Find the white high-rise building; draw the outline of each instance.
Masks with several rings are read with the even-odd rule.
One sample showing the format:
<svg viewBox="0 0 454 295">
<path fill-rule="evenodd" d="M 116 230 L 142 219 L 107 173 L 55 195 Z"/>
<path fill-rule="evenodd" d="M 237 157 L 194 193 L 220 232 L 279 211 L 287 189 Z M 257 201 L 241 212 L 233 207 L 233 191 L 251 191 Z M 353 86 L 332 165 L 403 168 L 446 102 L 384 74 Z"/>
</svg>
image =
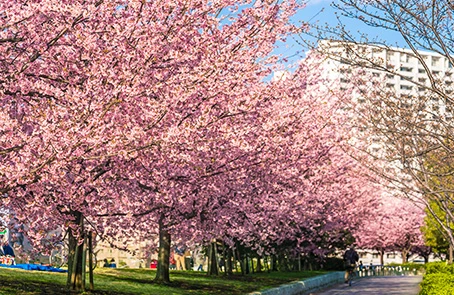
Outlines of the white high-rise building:
<svg viewBox="0 0 454 295">
<path fill-rule="evenodd" d="M 339 79 L 342 87 L 349 87 L 351 82 L 347 74 L 352 67 L 352 60 L 355 68 L 360 68 L 380 82 L 391 93 L 396 97 L 409 96 L 422 96 L 426 92 L 430 102 L 425 106 L 431 109 L 432 113 L 451 117 L 453 110 L 450 102 L 442 99 L 440 95 L 434 95 L 434 91 L 425 92 L 434 83 L 440 92 L 450 97 L 454 90 L 453 67 L 448 58 L 435 52 L 419 51 L 415 54 L 412 50 L 374 45 L 352 43 L 341 41 L 323 40 L 318 43 L 320 51 L 329 54 L 330 58 L 325 62 L 326 78 L 331 79 Z"/>
</svg>

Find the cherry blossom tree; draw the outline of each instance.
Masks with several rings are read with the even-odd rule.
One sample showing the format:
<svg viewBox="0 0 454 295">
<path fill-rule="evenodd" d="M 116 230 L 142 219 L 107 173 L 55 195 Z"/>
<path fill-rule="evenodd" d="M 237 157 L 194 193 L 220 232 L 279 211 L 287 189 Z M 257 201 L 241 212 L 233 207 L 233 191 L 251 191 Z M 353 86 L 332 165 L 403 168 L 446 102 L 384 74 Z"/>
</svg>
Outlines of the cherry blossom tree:
<svg viewBox="0 0 454 295">
<path fill-rule="evenodd" d="M 350 135 L 345 113 L 341 112 L 336 93 L 324 83 L 315 64 L 308 61 L 288 80 L 267 82 L 268 77 L 278 64 L 278 57 L 272 55 L 273 44 L 300 29 L 290 24 L 290 18 L 301 5 L 296 1 L 277 2 L 247 1 L 116 1 L 112 0 L 80 1 L 15 1 L 0 4 L 1 95 L 0 174 L 2 205 L 12 209 L 19 220 L 30 228 L 28 234 L 37 246 L 50 245 L 67 233 L 70 240 L 71 258 L 67 286 L 75 290 L 83 289 L 85 247 L 93 237 L 92 232 L 118 248 L 139 239 L 159 239 L 159 260 L 156 282 L 169 282 L 168 264 L 171 242 L 204 242 L 219 238 L 232 246 L 237 241 L 258 251 L 271 251 L 272 247 L 290 240 L 300 252 L 316 252 L 321 255 L 330 252 L 329 245 L 345 238 L 342 229 L 357 226 L 374 201 L 374 189 L 362 169 L 345 152 Z M 48 238 L 47 232 L 62 228 L 62 234 Z M 318 248 L 327 243 L 327 249 Z"/>
<path fill-rule="evenodd" d="M 285 244 L 298 253 L 314 253 L 320 257 L 335 251 L 334 243 L 342 244 L 347 233 L 359 225 L 363 216 L 375 205 L 374 185 L 365 174 L 366 170 L 357 164 L 342 148 L 348 148 L 347 142 L 350 138 L 347 119 L 340 110 L 339 98 L 335 95 L 348 95 L 341 92 L 335 93 L 327 81 L 323 81 L 318 70 L 322 60 L 309 58 L 302 63 L 300 68 L 293 76 L 289 75 L 287 79 L 271 83 L 267 89 L 270 93 L 266 108 L 260 110 L 257 120 L 265 120 L 258 125 L 264 127 L 262 151 L 254 156 L 259 165 L 245 166 L 231 177 L 237 177 L 224 182 L 224 186 L 229 189 L 220 196 L 212 197 L 206 201 L 207 206 L 214 205 L 211 214 L 204 214 L 203 218 L 209 220 L 201 223 L 200 229 L 204 231 L 196 236 L 208 236 L 206 241 L 219 237 L 230 247 L 237 247 L 237 242 L 255 250 L 259 253 L 273 253 L 278 246 L 281 250 Z"/>
<path fill-rule="evenodd" d="M 452 85 L 453 41 L 451 30 L 453 23 L 453 7 L 450 1 L 372 1 L 342 0 L 332 4 L 339 12 L 339 25 L 320 28 L 315 34 L 320 39 L 338 40 L 339 54 L 329 53 L 331 57 L 354 67 L 371 69 L 383 77 L 396 77 L 409 83 L 411 90 L 404 95 L 397 95 L 387 87 L 383 87 L 369 96 L 365 95 L 363 99 L 369 104 L 369 109 L 361 114 L 367 127 L 380 137 L 384 153 L 381 158 L 398 163 L 395 167 L 401 167 L 399 173 L 380 171 L 381 174 L 412 199 L 418 197 L 426 206 L 448 238 L 451 248 L 454 244 L 454 237 L 452 229 L 449 224 L 454 217 L 450 205 L 452 201 L 452 187 L 448 183 L 453 170 L 449 164 L 452 153 Z M 412 74 L 401 71 L 407 61 L 393 61 L 391 57 L 395 52 L 405 54 L 407 60 L 417 62 L 418 66 L 413 68 L 417 77 Z M 373 30 L 358 32 L 349 29 L 344 20 L 352 19 L 365 25 Z M 430 206 L 434 201 L 442 211 L 443 218 L 439 217 L 436 211 Z M 378 57 L 370 52 L 387 50 L 387 57 Z M 379 33 L 383 30 L 391 33 L 393 37 L 387 40 Z M 444 160 L 437 164 L 427 162 L 434 156 Z M 445 180 L 434 186 L 433 178 Z M 442 70 L 436 70 L 433 66 L 441 66 Z M 397 45 L 406 47 L 407 50 L 399 49 Z M 427 58 L 426 52 L 433 57 Z M 444 214 L 448 219 L 446 223 Z"/>
<path fill-rule="evenodd" d="M 385 251 L 399 251 L 402 255 L 402 262 L 406 263 L 413 247 L 424 245 L 421 229 L 424 223 L 424 218 L 425 214 L 423 209 L 407 199 L 401 197 L 388 195 L 384 192 L 378 204 L 370 214 L 364 216 L 364 224 L 355 233 L 358 245 L 363 248 L 377 250 L 380 254 L 381 265 L 384 261 L 383 255 Z"/>
<path fill-rule="evenodd" d="M 226 2 L 110 1 L 69 1 L 58 3 L 51 1 L 10 1 L 1 4 L 2 20 L 1 119 L 4 127 L 1 134 L 1 191 L 6 194 L 4 205 L 15 210 L 18 219 L 30 225 L 30 235 L 38 242 L 47 231 L 64 226 L 69 229 L 73 257 L 68 283 L 72 289 L 81 289 L 83 241 L 86 227 L 115 240 L 116 235 L 126 234 L 128 226 L 147 218 L 147 222 L 133 229 L 138 231 L 157 223 L 161 226 L 162 241 L 170 242 L 167 225 L 179 220 L 174 216 L 197 214 L 190 207 L 200 197 L 205 186 L 218 191 L 224 188 L 205 180 L 225 170 L 238 168 L 234 165 L 256 146 L 244 146 L 248 131 L 234 126 L 236 118 L 254 108 L 261 96 L 257 87 L 270 72 L 269 66 L 277 60 L 269 55 L 275 42 L 297 29 L 288 22 L 298 5 L 294 0 L 280 4 L 273 2 Z M 168 281 L 168 274 L 159 272 L 158 279 Z"/>
</svg>

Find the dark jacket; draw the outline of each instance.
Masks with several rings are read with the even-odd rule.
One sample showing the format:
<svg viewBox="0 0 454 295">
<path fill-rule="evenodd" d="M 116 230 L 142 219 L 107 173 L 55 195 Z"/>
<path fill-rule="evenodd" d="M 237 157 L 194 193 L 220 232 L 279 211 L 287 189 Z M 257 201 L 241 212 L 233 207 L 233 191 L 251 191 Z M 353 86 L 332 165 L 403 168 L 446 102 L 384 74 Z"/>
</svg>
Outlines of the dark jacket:
<svg viewBox="0 0 454 295">
<path fill-rule="evenodd" d="M 14 251 L 12 247 L 10 246 L 8 245 L 10 244 L 5 244 L 7 245 L 3 245 L 3 251 L 4 255 L 9 255 L 13 257 L 15 257 Z"/>
<path fill-rule="evenodd" d="M 354 264 L 359 260 L 359 256 L 355 250 L 354 249 L 350 249 L 345 252 L 343 257 L 344 259 L 344 261 L 351 263 L 349 264 Z"/>
</svg>

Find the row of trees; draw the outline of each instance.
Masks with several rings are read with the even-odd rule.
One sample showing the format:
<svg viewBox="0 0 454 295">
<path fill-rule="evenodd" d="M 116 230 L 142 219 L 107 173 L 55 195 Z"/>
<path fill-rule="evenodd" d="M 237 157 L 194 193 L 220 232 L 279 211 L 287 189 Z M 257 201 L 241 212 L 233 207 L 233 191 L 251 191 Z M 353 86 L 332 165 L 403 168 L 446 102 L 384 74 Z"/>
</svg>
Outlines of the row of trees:
<svg viewBox="0 0 454 295">
<path fill-rule="evenodd" d="M 302 5 L 296 1 L 163 1 L 78 0 L 58 2 L 13 0 L 0 3 L 0 164 L 0 187 L 2 206 L 14 212 L 17 221 L 27 225 L 27 234 L 37 248 L 52 244 L 68 234 L 70 242 L 69 288 L 77 290 L 84 289 L 85 248 L 92 249 L 91 240 L 94 234 L 120 249 L 139 240 L 159 240 L 159 260 L 156 282 L 169 282 L 169 256 L 171 243 L 208 244 L 221 239 L 231 250 L 246 246 L 260 256 L 275 252 L 278 248 L 291 254 L 323 257 L 350 242 L 351 235 L 362 236 L 364 245 L 371 245 L 365 235 L 375 236 L 376 232 L 359 231 L 368 228 L 364 223 L 378 217 L 385 188 L 373 182 L 367 170 L 351 157 L 352 125 L 340 103 L 350 95 L 321 78 L 319 64 L 324 60 L 315 55 L 305 60 L 293 74 L 284 79 L 269 81 L 270 73 L 279 67 L 279 57 L 272 55 L 275 42 L 300 31 L 289 19 Z M 62 229 L 61 233 L 50 237 L 46 233 Z"/>
<path fill-rule="evenodd" d="M 381 139 L 382 154 L 374 155 L 379 161 L 392 163 L 393 169 L 389 169 L 390 165 L 369 165 L 370 169 L 388 181 L 391 186 L 412 201 L 425 208 L 429 214 L 424 231 L 428 245 L 448 253 L 451 263 L 454 239 L 452 222 L 453 218 L 452 157 L 453 153 L 452 88 L 453 40 L 451 30 L 453 23 L 453 4 L 449 1 L 402 1 L 398 0 L 380 1 L 341 0 L 332 4 L 338 13 L 339 26 L 335 27 L 326 26 L 316 28 L 310 33 L 316 35 L 317 40 L 323 39 L 338 40 L 337 45 L 344 49 L 336 54 L 329 50 L 318 47 L 332 58 L 339 60 L 354 68 L 375 70 L 382 73 L 381 81 L 377 81 L 371 86 L 372 77 L 357 80 L 357 84 L 367 87 L 361 91 L 362 99 L 366 101 L 364 109 L 355 115 L 361 119 L 361 127 Z M 416 60 L 419 68 L 418 77 L 406 74 L 399 68 L 407 61 L 400 61 L 399 65 L 386 58 L 378 58 L 371 53 L 375 49 L 379 51 L 385 48 L 390 54 L 403 51 L 395 46 L 398 42 L 409 50 L 404 52 L 412 59 Z M 399 95 L 382 83 L 388 75 L 413 84 L 412 90 L 406 95 Z M 446 65 L 446 72 L 431 71 L 432 60 L 425 58 L 424 51 L 437 54 L 433 57 Z M 349 19 L 361 23 L 372 32 L 385 33 L 379 36 L 369 34 L 365 31 L 350 31 L 347 24 Z M 392 40 L 387 40 L 382 36 L 393 36 Z M 369 50 L 364 50 L 363 44 L 369 46 Z M 444 242 L 450 246 L 443 246 Z"/>
</svg>

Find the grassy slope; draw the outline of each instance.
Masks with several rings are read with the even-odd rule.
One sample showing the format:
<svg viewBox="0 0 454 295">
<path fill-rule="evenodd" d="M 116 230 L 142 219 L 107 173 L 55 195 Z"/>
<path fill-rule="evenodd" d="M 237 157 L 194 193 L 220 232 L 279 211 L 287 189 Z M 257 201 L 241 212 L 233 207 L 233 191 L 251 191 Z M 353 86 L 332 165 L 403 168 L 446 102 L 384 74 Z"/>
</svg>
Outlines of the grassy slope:
<svg viewBox="0 0 454 295">
<path fill-rule="evenodd" d="M 228 294 L 243 294 L 276 286 L 289 282 L 326 273 L 324 272 L 304 272 L 252 274 L 244 277 L 236 275 L 230 278 L 224 276 L 214 277 L 207 277 L 205 273 L 176 271 L 171 271 L 171 284 L 167 286 L 157 285 L 152 282 L 156 271 L 145 269 L 96 269 L 95 274 L 95 292 L 86 294 L 120 295 L 153 294 L 165 295 L 170 294 L 180 295 L 187 294 L 213 295 Z M 66 274 L 19 270 L 15 269 L 0 268 L 0 294 L 19 294 L 23 295 L 50 294 L 70 294 L 65 290 Z"/>
</svg>

